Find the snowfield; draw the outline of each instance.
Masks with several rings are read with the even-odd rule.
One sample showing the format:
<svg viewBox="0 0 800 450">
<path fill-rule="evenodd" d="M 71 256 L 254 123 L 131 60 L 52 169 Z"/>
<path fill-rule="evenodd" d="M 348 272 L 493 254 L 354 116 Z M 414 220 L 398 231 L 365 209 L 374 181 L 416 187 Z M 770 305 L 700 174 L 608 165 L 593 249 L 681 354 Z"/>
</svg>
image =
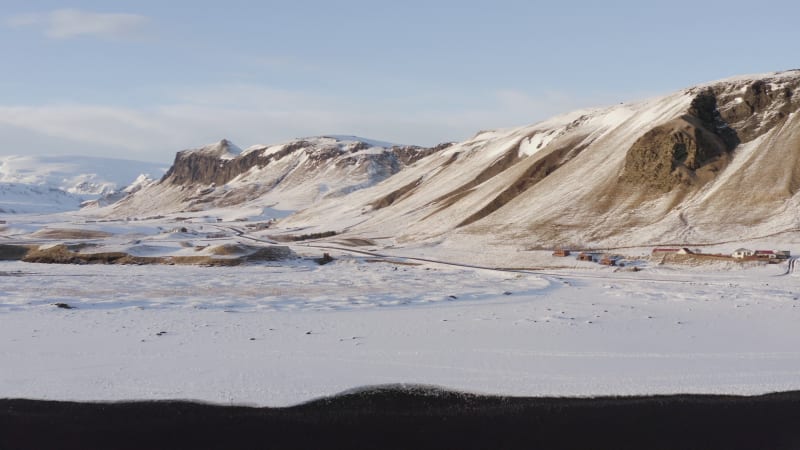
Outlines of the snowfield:
<svg viewBox="0 0 800 450">
<path fill-rule="evenodd" d="M 151 181 L 150 177 L 159 177 L 167 170 L 162 164 L 107 158 L 76 156 L 13 156 L 0 156 L 0 213 L 16 213 L 20 214 L 64 212 L 78 209 L 82 202 L 107 198 L 126 189 L 130 190 Z"/>
<path fill-rule="evenodd" d="M 187 399 L 220 403 L 286 406 L 370 385 L 420 384 L 478 393 L 529 396 L 583 396 L 686 393 L 753 394 L 800 389 L 800 282 L 796 258 L 773 265 L 762 261 L 737 262 L 725 257 L 738 248 L 800 253 L 800 70 L 720 81 L 649 100 L 569 113 L 529 126 L 480 132 L 468 141 L 426 149 L 344 136 L 325 136 L 241 149 L 226 141 L 178 153 L 171 170 L 158 183 L 140 173 L 160 173 L 156 165 L 103 159 L 0 157 L 0 398 L 79 400 Z M 624 269 L 552 256 L 554 246 L 621 256 Z M 650 257 L 652 247 L 686 247 L 701 256 Z M 697 149 L 690 164 L 680 154 L 677 140 Z M 75 263 L 66 265 L 21 262 L 23 255 L 30 261 Z"/>
<path fill-rule="evenodd" d="M 668 267 L 644 264 L 642 272 L 618 272 L 596 265 L 566 269 L 505 271 L 464 267 L 399 258 L 377 258 L 343 250 L 332 251 L 335 262 L 322 266 L 308 259 L 232 267 L 164 266 L 51 265 L 6 261 L 0 267 L 0 397 L 75 400 L 186 399 L 224 403 L 287 406 L 361 386 L 392 383 L 417 383 L 490 394 L 589 396 L 613 394 L 712 393 L 753 394 L 800 388 L 800 292 L 797 274 L 785 275 L 787 264 L 732 269 Z M 293 249 L 303 257 L 319 257 L 323 249 L 293 244 Z M 128 239 L 134 234 L 120 226 L 107 229 L 126 232 L 119 240 Z M 54 303 L 65 303 L 75 309 L 58 308 Z M 144 232 L 155 227 L 142 224 Z"/>
</svg>

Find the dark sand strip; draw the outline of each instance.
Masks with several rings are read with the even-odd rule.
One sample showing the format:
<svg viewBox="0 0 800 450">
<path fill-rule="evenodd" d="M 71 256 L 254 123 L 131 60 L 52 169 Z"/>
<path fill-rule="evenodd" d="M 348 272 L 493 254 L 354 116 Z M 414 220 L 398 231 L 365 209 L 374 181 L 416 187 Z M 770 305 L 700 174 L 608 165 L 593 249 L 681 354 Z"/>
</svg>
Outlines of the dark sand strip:
<svg viewBox="0 0 800 450">
<path fill-rule="evenodd" d="M 558 398 L 515 398 L 478 396 L 417 387 L 382 387 L 320 400 L 288 408 L 258 408 L 179 402 L 76 403 L 12 399 L 0 400 L 0 449 L 248 449 L 252 448 L 449 449 L 637 449 L 641 450 L 678 449 L 800 449 L 800 391 L 750 397 L 689 395 L 582 399 Z"/>
</svg>

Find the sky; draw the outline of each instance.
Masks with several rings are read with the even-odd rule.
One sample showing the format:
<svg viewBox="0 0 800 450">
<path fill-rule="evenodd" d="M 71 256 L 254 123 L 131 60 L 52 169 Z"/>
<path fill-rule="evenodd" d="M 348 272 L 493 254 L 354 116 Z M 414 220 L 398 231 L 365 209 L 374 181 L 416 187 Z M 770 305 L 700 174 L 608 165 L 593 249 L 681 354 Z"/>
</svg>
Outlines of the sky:
<svg viewBox="0 0 800 450">
<path fill-rule="evenodd" d="M 0 154 L 67 155 L 74 154 L 169 162 L 178 150 L 197 147 L 226 138 L 242 147 L 283 142 L 294 138 L 330 134 L 348 134 L 404 144 L 430 145 L 466 139 L 481 130 L 526 125 L 578 108 L 602 106 L 660 95 L 697 84 L 736 75 L 800 68 L 800 1 L 695 1 L 645 2 L 623 1 L 403 1 L 190 1 L 29 1 L 0 0 L 0 140 Z"/>
</svg>

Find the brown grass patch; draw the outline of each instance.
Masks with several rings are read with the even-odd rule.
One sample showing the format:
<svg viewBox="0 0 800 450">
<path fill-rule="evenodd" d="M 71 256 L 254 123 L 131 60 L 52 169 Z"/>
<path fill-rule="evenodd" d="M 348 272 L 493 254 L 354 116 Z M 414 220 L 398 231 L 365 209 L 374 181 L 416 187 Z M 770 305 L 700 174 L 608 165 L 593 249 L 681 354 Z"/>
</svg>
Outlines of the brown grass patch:
<svg viewBox="0 0 800 450">
<path fill-rule="evenodd" d="M 209 250 L 210 253 L 217 256 L 228 256 L 241 255 L 247 253 L 252 253 L 256 248 L 240 244 L 224 244 L 217 246 L 211 247 Z"/>
<path fill-rule="evenodd" d="M 326 231 L 324 232 L 313 233 L 298 235 L 285 234 L 281 235 L 269 235 L 268 238 L 278 242 L 295 242 L 300 241 L 321 239 L 334 236 L 338 234 L 337 232 L 333 231 Z"/>
<path fill-rule="evenodd" d="M 457 228 L 471 224 L 493 213 L 538 183 L 561 167 L 584 150 L 589 144 L 577 145 L 586 138 L 582 136 L 576 139 L 573 143 L 557 149 L 537 160 L 529 167 L 508 187 L 488 204 L 458 224 Z"/>
<path fill-rule="evenodd" d="M 406 185 L 401 187 L 381 198 L 371 203 L 372 209 L 381 209 L 389 206 L 402 199 L 411 195 L 414 191 L 421 183 L 423 179 L 421 176 L 420 178 Z"/>
<path fill-rule="evenodd" d="M 373 240 L 364 238 L 346 238 L 331 242 L 351 246 L 373 246 L 377 244 Z"/>
<path fill-rule="evenodd" d="M 111 237 L 114 234 L 103 231 L 95 230 L 69 229 L 43 229 L 33 233 L 32 236 L 40 238 L 53 239 L 95 239 Z"/>
<path fill-rule="evenodd" d="M 61 244 L 55 246 L 42 249 L 38 248 L 27 253 L 22 260 L 25 262 L 42 263 L 83 264 L 91 264 L 95 263 L 104 264 L 110 264 L 129 255 L 123 252 L 107 252 L 86 254 L 78 253 L 69 249 L 66 245 Z"/>
<path fill-rule="evenodd" d="M 479 185 L 498 175 L 514 165 L 520 160 L 519 154 L 519 141 L 499 159 L 494 162 L 478 174 L 474 179 L 443 195 L 432 201 L 431 204 L 436 204 L 447 201 L 447 207 L 451 205 L 466 194 Z M 434 214 L 442 210 L 440 207 Z M 457 198 L 451 201 L 452 196 Z"/>
<path fill-rule="evenodd" d="M 287 247 L 267 247 L 259 248 L 249 254 L 234 258 L 215 258 L 211 256 L 178 256 L 144 257 L 135 256 L 122 252 L 78 253 L 71 250 L 64 244 L 43 249 L 37 248 L 29 251 L 20 259 L 25 262 L 53 264 L 111 264 L 134 265 L 156 264 L 175 265 L 234 266 L 249 262 L 285 260 L 293 256 L 293 252 Z"/>
<path fill-rule="evenodd" d="M 699 266 L 710 265 L 721 262 L 734 263 L 741 265 L 751 265 L 768 264 L 770 260 L 755 258 L 736 259 L 728 255 L 708 254 L 691 254 L 687 255 L 673 254 L 668 254 L 664 255 L 651 257 L 651 261 L 658 263 L 692 266 Z M 776 260 L 771 260 L 775 263 L 780 262 Z"/>
<path fill-rule="evenodd" d="M 269 247 L 260 247 L 254 252 L 243 257 L 242 259 L 249 262 L 268 261 L 275 261 L 294 258 L 296 256 L 292 250 L 288 247 L 282 246 L 271 246 Z"/>
</svg>

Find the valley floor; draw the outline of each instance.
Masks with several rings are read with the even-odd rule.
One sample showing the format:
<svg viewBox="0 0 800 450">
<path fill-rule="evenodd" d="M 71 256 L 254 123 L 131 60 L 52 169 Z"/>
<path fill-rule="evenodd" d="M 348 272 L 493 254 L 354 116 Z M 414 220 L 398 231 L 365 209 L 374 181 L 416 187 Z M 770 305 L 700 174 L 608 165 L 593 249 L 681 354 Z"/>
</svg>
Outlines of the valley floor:
<svg viewBox="0 0 800 450">
<path fill-rule="evenodd" d="M 184 399 L 223 403 L 284 406 L 362 386 L 398 383 L 426 384 L 479 393 L 533 396 L 579 396 L 684 393 L 752 394 L 800 389 L 800 292 L 797 275 L 784 275 L 786 264 L 738 270 L 704 270 L 655 267 L 636 273 L 605 270 L 497 271 L 429 263 L 397 264 L 356 255 L 337 254 L 334 262 L 323 266 L 307 260 L 233 267 L 58 265 L 0 261 L 0 397 L 71 400 Z"/>
</svg>

